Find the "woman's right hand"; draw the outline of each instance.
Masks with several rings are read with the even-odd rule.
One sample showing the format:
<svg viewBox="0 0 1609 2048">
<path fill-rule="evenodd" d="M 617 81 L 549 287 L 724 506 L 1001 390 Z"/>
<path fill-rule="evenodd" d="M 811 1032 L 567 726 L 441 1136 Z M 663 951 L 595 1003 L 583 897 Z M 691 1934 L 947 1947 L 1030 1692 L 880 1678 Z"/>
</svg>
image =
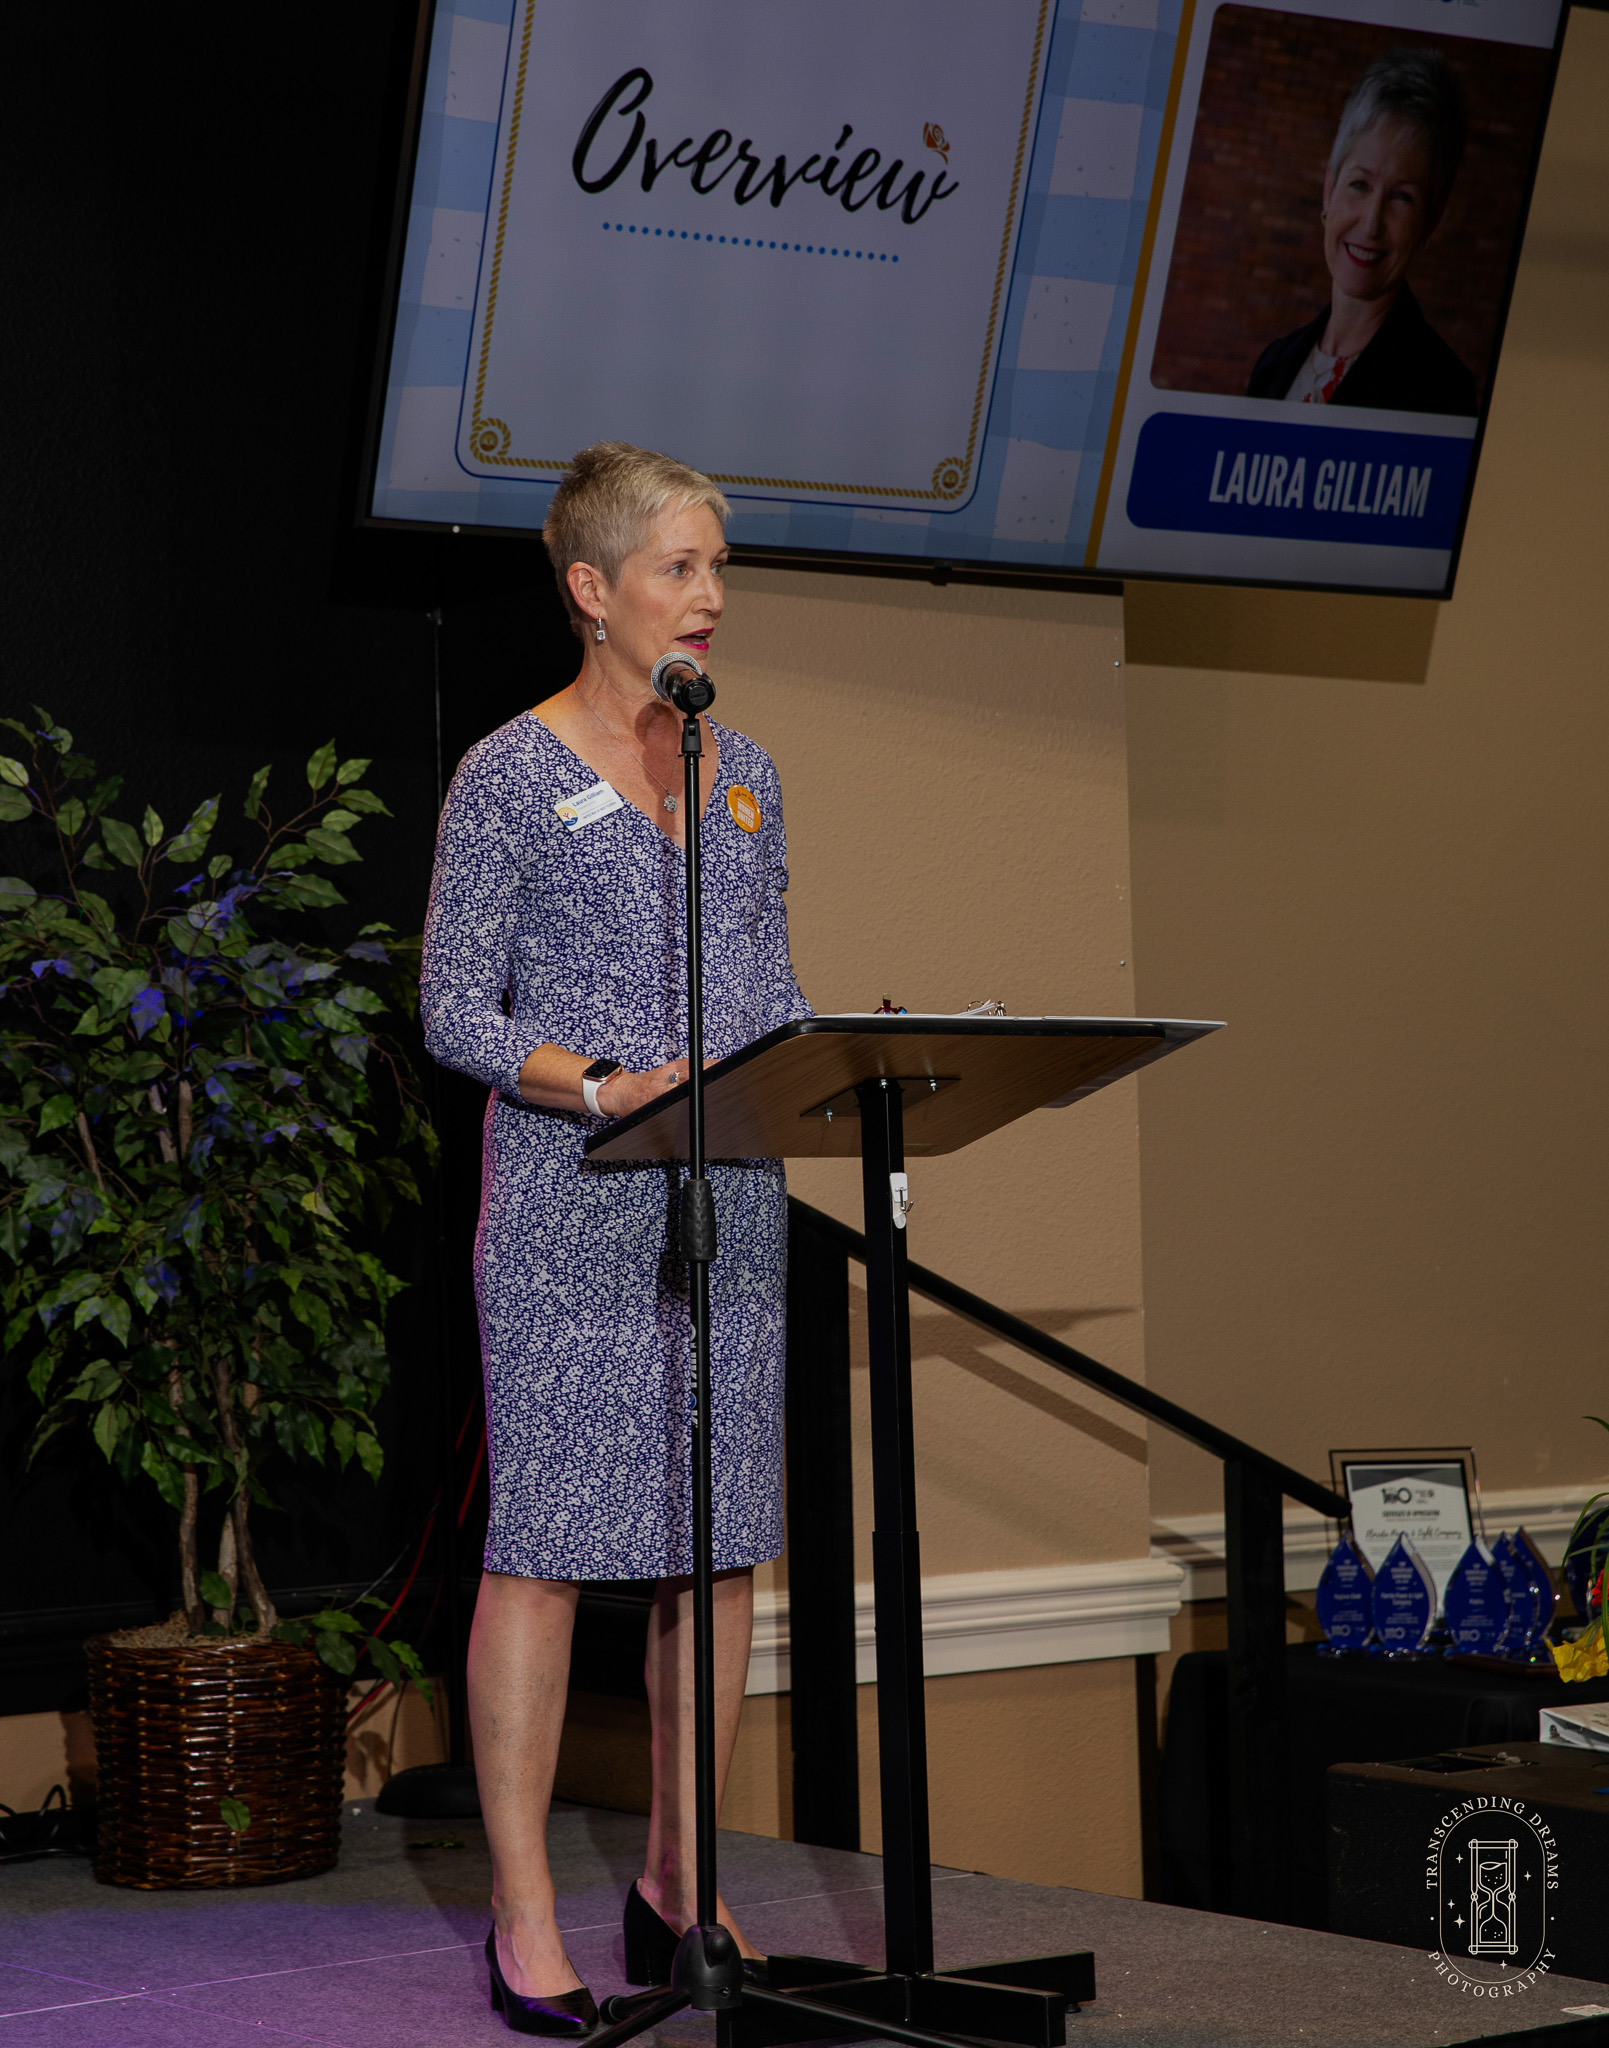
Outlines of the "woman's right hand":
<svg viewBox="0 0 1609 2048">
<path fill-rule="evenodd" d="M 625 1117 L 673 1089 L 687 1078 L 687 1061 L 671 1062 L 645 1073 L 618 1070 L 597 1087 L 596 1098 L 600 1112 L 612 1118 Z"/>
</svg>

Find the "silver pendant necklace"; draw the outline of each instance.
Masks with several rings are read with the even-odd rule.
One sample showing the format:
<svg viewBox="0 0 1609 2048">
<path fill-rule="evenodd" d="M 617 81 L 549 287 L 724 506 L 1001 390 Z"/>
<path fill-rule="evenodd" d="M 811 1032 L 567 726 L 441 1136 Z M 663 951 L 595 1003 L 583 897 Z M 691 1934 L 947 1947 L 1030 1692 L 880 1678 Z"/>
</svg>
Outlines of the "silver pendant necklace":
<svg viewBox="0 0 1609 2048">
<path fill-rule="evenodd" d="M 584 707 L 602 729 L 635 758 L 647 778 L 655 783 L 662 791 L 662 809 L 674 814 L 679 808 L 678 800 L 663 782 L 647 768 L 646 762 L 636 749 L 603 720 L 590 704 L 584 703 Z"/>
</svg>

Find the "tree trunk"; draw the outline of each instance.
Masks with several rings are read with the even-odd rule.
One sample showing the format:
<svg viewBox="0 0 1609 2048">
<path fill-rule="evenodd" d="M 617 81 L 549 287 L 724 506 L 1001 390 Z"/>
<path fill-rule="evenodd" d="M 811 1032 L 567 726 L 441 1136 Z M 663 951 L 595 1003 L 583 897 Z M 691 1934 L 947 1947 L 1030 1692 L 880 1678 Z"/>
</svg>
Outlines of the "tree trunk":
<svg viewBox="0 0 1609 2048">
<path fill-rule="evenodd" d="M 197 1530 L 199 1499 L 199 1481 L 196 1467 L 190 1463 L 181 1467 L 183 1478 L 183 1501 L 180 1524 L 181 1583 L 183 1605 L 187 1623 L 192 1631 L 199 1631 L 205 1621 L 205 1609 L 199 1591 L 199 1568 Z M 170 1403 L 176 1414 L 182 1415 L 183 1377 L 176 1366 L 167 1377 Z M 181 1420 L 177 1433 L 188 1438 L 191 1433 Z"/>
<path fill-rule="evenodd" d="M 213 1620 L 226 1628 L 231 1624 L 238 1581 L 238 1556 L 235 1523 L 232 1513 L 226 1513 L 220 1536 L 217 1567 L 218 1574 L 225 1582 L 229 1591 L 228 1603 L 213 1609 Z"/>
<path fill-rule="evenodd" d="M 277 1622 L 277 1613 L 257 1569 L 249 1529 L 250 1482 L 248 1457 L 234 1407 L 235 1385 L 227 1359 L 219 1355 L 213 1362 L 214 1387 L 220 1430 L 235 1467 L 235 1487 L 229 1513 L 233 1531 L 238 1584 L 243 1587 L 256 1619 L 259 1635 L 268 1636 Z"/>
<path fill-rule="evenodd" d="M 241 1580 L 257 1620 L 259 1635 L 268 1636 L 277 1623 L 277 1612 L 257 1569 L 252 1548 L 248 1523 L 249 1495 L 244 1487 L 234 1500 L 232 1510 Z"/>
</svg>

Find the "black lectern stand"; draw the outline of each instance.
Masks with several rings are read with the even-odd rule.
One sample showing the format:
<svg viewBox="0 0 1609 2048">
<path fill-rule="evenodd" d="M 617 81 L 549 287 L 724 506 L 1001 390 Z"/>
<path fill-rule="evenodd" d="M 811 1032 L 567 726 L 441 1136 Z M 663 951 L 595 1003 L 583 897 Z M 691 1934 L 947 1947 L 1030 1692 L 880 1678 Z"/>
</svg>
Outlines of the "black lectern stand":
<svg viewBox="0 0 1609 2048">
<path fill-rule="evenodd" d="M 734 2048 L 855 2034 L 947 2048 L 955 2036 L 1054 2048 L 1065 2041 L 1065 2007 L 1094 1997 L 1093 1955 L 1084 1951 L 934 1973 L 919 1548 L 916 1514 L 906 1243 L 907 1158 L 954 1151 L 1037 1107 L 1064 1107 L 1217 1028 L 1215 1024 L 1125 1019 L 875 1016 L 818 1017 L 780 1028 L 706 1071 L 706 1149 L 710 1158 L 861 1156 L 864 1192 L 875 1503 L 874 1558 L 880 1780 L 885 1881 L 885 1968 L 878 1972 L 826 1958 L 772 1955 L 767 1990 L 745 1987 L 737 2009 L 717 2014 L 721 2040 Z M 589 1141 L 588 1156 L 603 1161 L 686 1159 L 690 1155 L 685 1085 Z"/>
</svg>

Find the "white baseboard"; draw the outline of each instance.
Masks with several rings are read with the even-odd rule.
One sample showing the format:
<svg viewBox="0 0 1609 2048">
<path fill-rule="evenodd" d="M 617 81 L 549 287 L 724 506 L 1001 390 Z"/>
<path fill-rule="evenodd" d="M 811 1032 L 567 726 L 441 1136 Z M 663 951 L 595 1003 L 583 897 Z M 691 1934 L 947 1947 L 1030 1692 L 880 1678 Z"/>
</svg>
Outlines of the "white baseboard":
<svg viewBox="0 0 1609 2048">
<path fill-rule="evenodd" d="M 1150 1558 L 937 1576 L 922 1581 L 924 1665 L 927 1676 L 1165 1653 L 1170 1647 L 1169 1621 L 1183 1602 L 1224 1597 L 1224 1526 L 1222 1514 L 1164 1517 L 1154 1521 Z M 1484 1520 L 1491 1535 L 1523 1524 L 1549 1562 L 1556 1564 L 1582 1504 L 1598 1487 L 1595 1483 L 1483 1493 Z M 747 1694 L 784 1693 L 791 1688 L 787 1592 L 758 1593 Z M 1336 1541 L 1333 1526 L 1311 1510 L 1292 1507 L 1284 1517 L 1286 1584 L 1291 1591 L 1312 1590 Z M 855 1588 L 857 1682 L 876 1679 L 873 1586 L 863 1582 Z"/>
<path fill-rule="evenodd" d="M 927 1676 L 1124 1657 L 1167 1651 L 1170 1618 L 1179 1608 L 1187 1572 L 1167 1556 L 929 1577 L 922 1581 L 924 1668 Z M 750 1695 L 788 1691 L 791 1686 L 786 1592 L 757 1594 L 753 1647 L 746 1690 Z M 868 1684 L 875 1679 L 873 1587 L 865 1582 L 855 1588 L 857 1681 Z"/>
<path fill-rule="evenodd" d="M 1609 1480 L 1590 1483 L 1499 1491 L 1482 1490 L 1481 1501 L 1486 1528 L 1491 1536 L 1523 1525 L 1550 1564 L 1560 1563 L 1565 1542 L 1586 1499 L 1609 1485 Z M 1218 1514 L 1159 1517 L 1152 1524 L 1152 1557 L 1169 1559 L 1185 1573 L 1182 1601 L 1224 1598 L 1224 1517 Z M 1285 1583 L 1289 1592 L 1315 1589 L 1337 1537 L 1334 1525 L 1310 1509 L 1287 1505 L 1284 1516 Z"/>
</svg>

